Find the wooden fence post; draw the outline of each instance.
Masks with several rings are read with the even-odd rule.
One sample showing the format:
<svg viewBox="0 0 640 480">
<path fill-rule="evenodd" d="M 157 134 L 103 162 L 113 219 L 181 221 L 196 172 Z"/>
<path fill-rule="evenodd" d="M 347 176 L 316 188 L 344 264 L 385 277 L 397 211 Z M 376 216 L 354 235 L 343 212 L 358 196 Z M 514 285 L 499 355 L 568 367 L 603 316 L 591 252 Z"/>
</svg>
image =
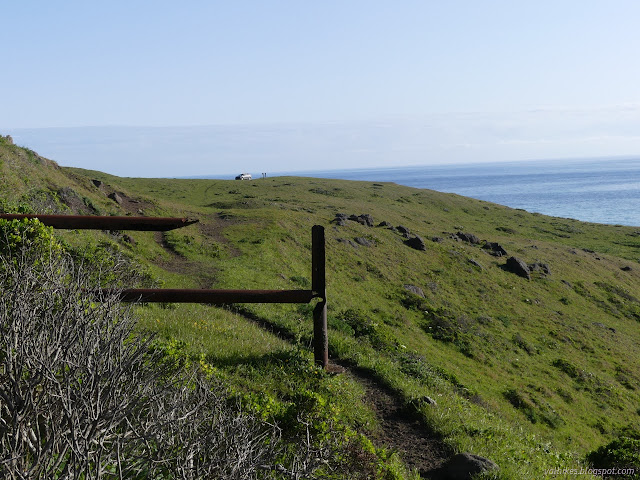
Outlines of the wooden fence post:
<svg viewBox="0 0 640 480">
<path fill-rule="evenodd" d="M 315 363 L 325 369 L 328 367 L 328 346 L 327 311 L 325 264 L 325 236 L 324 227 L 315 224 L 312 228 L 312 291 L 315 296 L 321 299 L 313 309 L 314 329 L 313 338 Z"/>
</svg>

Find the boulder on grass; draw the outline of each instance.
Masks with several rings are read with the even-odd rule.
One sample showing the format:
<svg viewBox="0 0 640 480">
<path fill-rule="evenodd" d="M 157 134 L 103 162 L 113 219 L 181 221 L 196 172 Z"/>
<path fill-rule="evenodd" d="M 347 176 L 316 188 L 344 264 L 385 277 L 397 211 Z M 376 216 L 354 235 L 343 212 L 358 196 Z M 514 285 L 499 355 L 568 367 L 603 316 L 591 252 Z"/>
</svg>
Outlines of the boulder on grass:
<svg viewBox="0 0 640 480">
<path fill-rule="evenodd" d="M 409 233 L 410 235 L 410 230 L 406 227 L 401 225 L 398 225 L 396 228 L 398 232 L 408 237 Z"/>
<path fill-rule="evenodd" d="M 123 199 L 122 198 L 118 193 L 114 192 L 110 194 L 109 193 L 108 198 L 109 198 L 116 202 L 117 204 L 121 204 L 123 203 Z"/>
<path fill-rule="evenodd" d="M 449 480 L 471 480 L 473 476 L 486 471 L 495 470 L 499 468 L 494 462 L 486 458 L 476 455 L 468 453 L 461 453 L 453 456 L 441 467 L 442 477 Z"/>
<path fill-rule="evenodd" d="M 422 251 L 426 251 L 426 245 L 423 239 L 420 237 L 416 235 L 417 236 L 409 238 L 403 242 L 410 247 L 414 249 Z"/>
<path fill-rule="evenodd" d="M 425 298 L 425 294 L 421 288 L 411 284 L 406 284 L 402 286 L 408 291 L 422 298 Z"/>
<path fill-rule="evenodd" d="M 487 242 L 482 248 L 489 251 L 490 254 L 494 256 L 499 257 L 506 256 L 507 252 L 499 243 L 495 242 Z"/>
<path fill-rule="evenodd" d="M 513 256 L 508 258 L 505 267 L 506 270 L 524 278 L 530 280 L 531 276 L 530 275 L 530 271 L 528 265 L 523 261 Z"/>
<path fill-rule="evenodd" d="M 470 233 L 458 232 L 457 231 L 456 235 L 460 240 L 473 244 L 478 244 L 480 243 L 480 239 L 475 235 Z"/>
<path fill-rule="evenodd" d="M 367 226 L 372 227 L 374 226 L 374 222 L 373 218 L 370 214 L 366 214 L 358 215 L 353 214 L 348 217 L 349 220 L 355 221 L 361 224 Z"/>
<path fill-rule="evenodd" d="M 549 265 L 545 263 L 539 262 L 534 262 L 536 263 L 529 264 L 528 267 L 531 273 L 532 272 L 539 272 L 544 275 L 550 275 L 551 271 Z"/>
</svg>

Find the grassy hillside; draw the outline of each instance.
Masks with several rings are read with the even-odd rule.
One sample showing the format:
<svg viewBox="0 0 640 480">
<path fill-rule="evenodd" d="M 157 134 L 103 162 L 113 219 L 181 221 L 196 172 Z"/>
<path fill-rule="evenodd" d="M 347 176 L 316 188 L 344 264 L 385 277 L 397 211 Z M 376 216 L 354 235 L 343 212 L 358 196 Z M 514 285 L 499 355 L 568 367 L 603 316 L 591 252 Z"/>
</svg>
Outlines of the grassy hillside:
<svg viewBox="0 0 640 480">
<path fill-rule="evenodd" d="M 191 216 L 201 222 L 174 232 L 60 232 L 69 245 L 107 245 L 126 254 L 158 282 L 166 287 L 213 288 L 309 288 L 311 228 L 316 223 L 326 227 L 331 361 L 348 369 L 342 375 L 327 375 L 313 367 L 310 355 L 311 305 L 243 305 L 228 309 L 189 304 L 139 307 L 140 327 L 157 332 L 167 345 L 203 359 L 259 413 L 283 419 L 302 409 L 349 431 L 361 433 L 381 446 L 387 441 L 360 374 L 372 379 L 418 417 L 425 430 L 433 429 L 451 451 L 464 451 L 488 457 L 500 466 L 498 478 L 546 478 L 545 469 L 586 467 L 584 455 L 625 432 L 640 432 L 640 333 L 640 227 L 608 226 L 540 215 L 454 195 L 382 183 L 279 177 L 249 181 L 146 179 L 121 178 L 98 172 L 61 167 L 0 138 L 0 204 L 5 211 L 31 208 L 41 212 Z M 420 471 L 407 451 L 394 456 L 392 450 L 374 452 L 388 474 L 409 475 L 393 465 L 398 456 Z M 505 267 L 508 257 L 516 257 L 531 267 L 530 279 L 513 273 Z M 351 215 L 371 215 L 373 227 L 347 217 Z M 424 251 L 406 244 L 416 235 L 424 241 Z M 507 254 L 497 256 L 498 247 L 490 244 L 495 241 Z"/>
</svg>

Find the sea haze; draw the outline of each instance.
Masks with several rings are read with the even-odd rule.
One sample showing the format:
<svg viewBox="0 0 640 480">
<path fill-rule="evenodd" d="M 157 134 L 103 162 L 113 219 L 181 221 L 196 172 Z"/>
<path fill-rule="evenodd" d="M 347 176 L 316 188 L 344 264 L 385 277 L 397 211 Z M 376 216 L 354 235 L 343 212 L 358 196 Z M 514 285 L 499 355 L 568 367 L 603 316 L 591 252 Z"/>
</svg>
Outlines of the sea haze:
<svg viewBox="0 0 640 480">
<path fill-rule="evenodd" d="M 461 165 L 416 166 L 397 168 L 381 168 L 287 173 L 292 175 L 380 182 L 392 182 L 408 186 L 453 193 L 552 216 L 572 218 L 590 222 L 640 226 L 640 157 L 590 159 L 471 164 Z"/>
</svg>

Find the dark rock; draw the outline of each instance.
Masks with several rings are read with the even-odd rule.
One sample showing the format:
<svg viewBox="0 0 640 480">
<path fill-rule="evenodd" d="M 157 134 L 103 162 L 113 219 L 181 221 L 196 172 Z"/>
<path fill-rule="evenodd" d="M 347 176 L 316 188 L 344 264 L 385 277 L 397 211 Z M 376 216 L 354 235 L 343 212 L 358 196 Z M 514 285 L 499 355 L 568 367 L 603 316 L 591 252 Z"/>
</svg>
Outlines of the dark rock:
<svg viewBox="0 0 640 480">
<path fill-rule="evenodd" d="M 366 238 L 362 237 L 357 237 L 356 239 L 355 237 L 355 242 L 360 245 L 368 247 L 375 245 L 376 244 L 372 241 Z"/>
<path fill-rule="evenodd" d="M 407 227 L 400 225 L 396 227 L 397 231 L 401 233 L 401 234 L 408 235 L 411 233 L 409 229 Z"/>
<path fill-rule="evenodd" d="M 379 227 L 393 228 L 392 224 L 386 221 L 382 221 L 382 222 L 378 224 L 378 228 Z"/>
<path fill-rule="evenodd" d="M 104 185 L 102 181 L 96 179 L 92 179 L 94 180 L 91 180 L 95 187 L 100 188 Z"/>
<path fill-rule="evenodd" d="M 69 187 L 64 187 L 59 189 L 57 193 L 58 197 L 62 203 L 68 207 L 73 213 L 80 214 L 92 213 L 96 211 L 91 207 L 86 202 L 76 191 Z"/>
<path fill-rule="evenodd" d="M 342 213 L 336 213 L 335 217 L 333 221 L 336 225 L 340 226 L 344 226 L 347 224 L 347 220 L 348 216 L 346 214 Z"/>
<path fill-rule="evenodd" d="M 632 269 L 632 267 L 627 265 L 628 266 L 625 266 L 621 267 L 621 270 L 624 271 L 631 271 Z"/>
<path fill-rule="evenodd" d="M 508 258 L 505 265 L 505 269 L 510 272 L 514 273 L 526 279 L 530 279 L 530 272 L 527 264 L 523 261 L 513 256 Z"/>
<path fill-rule="evenodd" d="M 353 214 L 348 217 L 349 220 L 355 221 L 361 224 L 367 226 L 372 227 L 374 226 L 374 222 L 373 218 L 370 214 L 366 214 L 358 215 Z"/>
<path fill-rule="evenodd" d="M 122 204 L 123 203 L 123 199 L 122 198 L 118 193 L 114 192 L 110 194 L 107 197 L 113 200 L 118 204 Z"/>
<path fill-rule="evenodd" d="M 7 135 L 3 137 L 7 142 L 9 145 L 13 145 L 14 143 L 12 137 L 9 135 Z"/>
<path fill-rule="evenodd" d="M 458 238 L 466 242 L 473 244 L 478 244 L 480 243 L 480 239 L 476 236 L 474 234 L 461 232 L 457 232 L 456 235 Z"/>
<path fill-rule="evenodd" d="M 508 255 L 507 252 L 499 243 L 495 242 L 487 242 L 482 248 L 489 251 L 490 254 L 497 257 L 500 257 Z"/>
<path fill-rule="evenodd" d="M 545 275 L 550 275 L 551 273 L 550 268 L 548 264 L 539 262 L 534 262 L 536 263 L 529 264 L 528 267 L 531 273 L 532 272 L 540 272 Z"/>
<path fill-rule="evenodd" d="M 360 219 L 362 224 L 371 227 L 375 226 L 374 225 L 374 221 L 373 217 L 369 214 L 364 214 L 359 216 Z"/>
<path fill-rule="evenodd" d="M 402 286 L 408 291 L 422 298 L 426 298 L 422 289 L 414 285 L 408 284 L 406 284 Z"/>
<path fill-rule="evenodd" d="M 417 236 L 406 239 L 404 242 L 406 245 L 417 250 L 426 251 L 426 246 L 424 241 L 421 237 Z"/>
<path fill-rule="evenodd" d="M 441 243 L 445 240 L 442 237 L 434 236 L 431 240 L 436 243 Z"/>
<path fill-rule="evenodd" d="M 444 465 L 441 467 L 442 477 L 449 480 L 471 480 L 472 476 L 486 471 L 493 470 L 500 468 L 495 463 L 490 460 L 480 456 L 468 453 L 461 453 L 455 455 L 446 461 Z"/>
</svg>

